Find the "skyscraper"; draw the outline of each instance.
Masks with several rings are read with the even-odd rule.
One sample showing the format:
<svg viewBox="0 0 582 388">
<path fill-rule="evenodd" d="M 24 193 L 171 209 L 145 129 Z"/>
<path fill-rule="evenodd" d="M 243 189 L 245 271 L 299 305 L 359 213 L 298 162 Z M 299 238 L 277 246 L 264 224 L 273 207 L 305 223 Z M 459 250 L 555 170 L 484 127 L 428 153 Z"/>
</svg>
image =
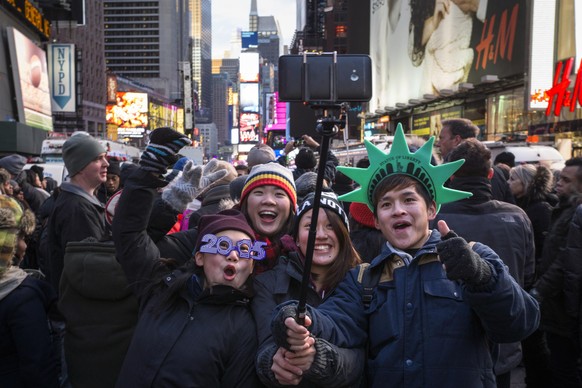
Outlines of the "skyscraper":
<svg viewBox="0 0 582 388">
<path fill-rule="evenodd" d="M 184 0 L 143 0 L 137 3 L 132 1 L 120 0 L 106 0 L 103 2 L 104 12 L 105 54 L 107 70 L 132 79 L 142 83 L 152 88 L 169 99 L 176 99 L 181 98 L 180 76 L 178 62 L 185 60 L 184 55 L 189 44 L 188 39 L 182 38 L 188 36 L 190 24 L 188 22 L 189 13 Z"/>
<path fill-rule="evenodd" d="M 281 32 L 279 24 L 274 16 L 259 16 L 258 13 L 256 0 L 251 0 L 251 8 L 249 16 L 249 31 L 256 31 L 258 34 L 258 50 L 262 58 L 268 62 L 277 65 L 279 56 L 281 55 Z"/>
<path fill-rule="evenodd" d="M 212 19 L 211 0 L 189 0 L 190 11 L 192 15 L 191 19 L 192 43 L 191 52 L 192 76 L 193 86 L 198 95 L 199 107 L 200 111 L 197 117 L 198 122 L 208 122 L 211 120 L 212 98 L 212 65 L 211 61 L 212 55 Z"/>
</svg>

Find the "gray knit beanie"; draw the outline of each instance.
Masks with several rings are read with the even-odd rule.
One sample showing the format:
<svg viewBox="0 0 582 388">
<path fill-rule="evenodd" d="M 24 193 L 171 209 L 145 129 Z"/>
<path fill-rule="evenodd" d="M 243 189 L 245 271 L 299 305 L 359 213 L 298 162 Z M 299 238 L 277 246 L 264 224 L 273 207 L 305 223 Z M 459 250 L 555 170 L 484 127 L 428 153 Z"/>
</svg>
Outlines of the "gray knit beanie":
<svg viewBox="0 0 582 388">
<path fill-rule="evenodd" d="M 22 172 L 27 160 L 26 158 L 20 155 L 16 154 L 12 154 L 7 156 L 0 158 L 0 167 L 6 169 L 12 176 L 18 176 Z"/>
<path fill-rule="evenodd" d="M 75 175 L 79 172 L 92 161 L 96 159 L 100 154 L 108 152 L 98 141 L 88 134 L 78 133 L 66 140 L 62 149 L 64 163 L 71 177 Z"/>
</svg>

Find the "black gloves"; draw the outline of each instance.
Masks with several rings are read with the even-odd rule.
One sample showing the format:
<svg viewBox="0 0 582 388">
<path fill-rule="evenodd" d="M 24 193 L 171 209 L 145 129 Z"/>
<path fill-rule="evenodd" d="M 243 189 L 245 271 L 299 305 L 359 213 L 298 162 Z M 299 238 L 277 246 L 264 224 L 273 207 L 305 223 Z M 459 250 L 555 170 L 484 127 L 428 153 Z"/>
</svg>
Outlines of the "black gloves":
<svg viewBox="0 0 582 388">
<path fill-rule="evenodd" d="M 289 317 L 297 318 L 297 304 L 289 304 L 281 308 L 277 314 L 273 319 L 271 325 L 271 329 L 274 341 L 278 347 L 282 347 L 290 351 L 290 346 L 287 340 L 287 328 L 285 324 L 285 320 Z"/>
<path fill-rule="evenodd" d="M 177 154 L 180 149 L 192 143 L 188 137 L 168 127 L 163 127 L 154 130 L 151 134 L 149 143 L 142 155 L 139 162 L 140 166 L 144 169 L 160 175 L 164 174 L 169 166 L 175 164 L 178 159 Z"/>
<path fill-rule="evenodd" d="M 481 259 L 481 257 L 471 249 L 470 245 L 462 238 L 452 231 L 442 237 L 442 241 L 436 245 L 440 260 L 444 264 L 447 276 L 451 280 L 462 280 L 467 284 L 475 286 L 484 284 L 488 282 L 492 275 L 492 270 L 488 263 Z"/>
</svg>

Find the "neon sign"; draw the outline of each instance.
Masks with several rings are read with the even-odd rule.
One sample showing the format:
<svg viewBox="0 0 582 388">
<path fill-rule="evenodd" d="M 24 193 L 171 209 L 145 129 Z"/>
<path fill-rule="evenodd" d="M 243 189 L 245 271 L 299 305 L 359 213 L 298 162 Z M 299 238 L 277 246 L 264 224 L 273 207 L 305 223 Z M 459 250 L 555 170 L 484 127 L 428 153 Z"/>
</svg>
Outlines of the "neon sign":
<svg viewBox="0 0 582 388">
<path fill-rule="evenodd" d="M 552 87 L 545 92 L 548 99 L 548 104 L 545 115 L 549 117 L 552 113 L 552 106 L 554 116 L 559 116 L 563 107 L 569 107 L 570 112 L 574 111 L 576 107 L 576 102 L 582 106 L 582 59 L 576 75 L 574 87 L 572 91 L 568 89 L 571 82 L 570 77 L 574 63 L 574 58 L 570 58 L 566 60 L 558 62 L 554 76 Z"/>
<path fill-rule="evenodd" d="M 50 35 L 50 21 L 44 17 L 41 10 L 32 2 L 28 0 L 2 0 L 1 4 L 8 10 L 24 21 L 29 25 L 35 28 L 36 31 L 42 34 L 44 38 L 48 39 Z"/>
</svg>

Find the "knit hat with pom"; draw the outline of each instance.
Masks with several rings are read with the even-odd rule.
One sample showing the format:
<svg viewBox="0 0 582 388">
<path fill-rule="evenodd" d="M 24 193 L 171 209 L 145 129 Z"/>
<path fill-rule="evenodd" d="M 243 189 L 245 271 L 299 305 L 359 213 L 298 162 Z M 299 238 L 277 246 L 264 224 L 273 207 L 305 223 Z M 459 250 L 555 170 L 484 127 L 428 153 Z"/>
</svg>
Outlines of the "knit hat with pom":
<svg viewBox="0 0 582 388">
<path fill-rule="evenodd" d="M 241 194 L 240 203 L 244 203 L 250 192 L 254 189 L 261 186 L 272 185 L 276 186 L 284 190 L 287 195 L 290 199 L 292 204 L 292 208 L 295 209 L 297 205 L 297 196 L 296 189 L 292 172 L 287 168 L 276 162 L 270 162 L 264 164 L 256 165 L 248 175 Z"/>
</svg>

